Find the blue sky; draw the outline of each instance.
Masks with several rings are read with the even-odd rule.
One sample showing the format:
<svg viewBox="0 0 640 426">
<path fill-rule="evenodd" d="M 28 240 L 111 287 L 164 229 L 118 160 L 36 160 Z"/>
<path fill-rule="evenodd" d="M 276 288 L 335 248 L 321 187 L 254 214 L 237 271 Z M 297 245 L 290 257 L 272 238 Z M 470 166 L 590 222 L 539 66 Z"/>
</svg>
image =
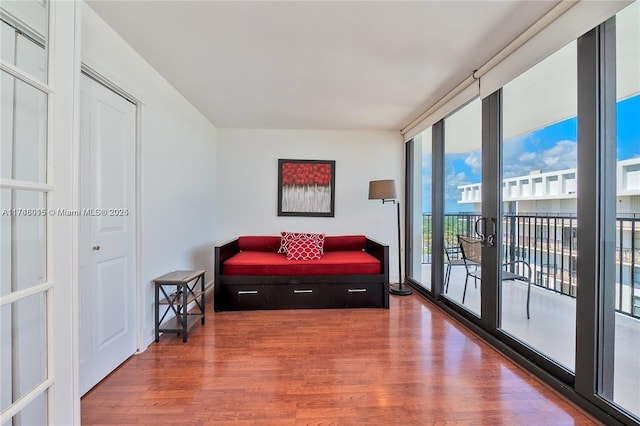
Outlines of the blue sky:
<svg viewBox="0 0 640 426">
<path fill-rule="evenodd" d="M 640 94 L 619 102 L 618 101 L 617 116 L 618 127 L 617 130 L 618 146 L 617 148 L 618 160 L 640 157 Z"/>
<path fill-rule="evenodd" d="M 523 135 L 506 140 L 503 146 L 503 174 L 505 178 L 527 175 L 532 171 L 552 172 L 576 167 L 577 131 L 577 117 L 569 119 L 535 130 Z M 479 150 L 469 153 L 445 154 L 445 212 L 457 212 L 472 211 L 471 205 L 457 204 L 461 194 L 457 187 L 464 184 L 481 182 L 481 155 Z M 618 135 L 617 154 L 618 160 L 640 157 L 640 94 L 619 102 L 617 106 Z M 423 164 L 428 166 L 423 171 L 423 200 L 430 200 L 431 186 L 431 154 L 423 154 Z M 431 212 L 430 202 L 422 207 L 424 212 Z"/>
</svg>

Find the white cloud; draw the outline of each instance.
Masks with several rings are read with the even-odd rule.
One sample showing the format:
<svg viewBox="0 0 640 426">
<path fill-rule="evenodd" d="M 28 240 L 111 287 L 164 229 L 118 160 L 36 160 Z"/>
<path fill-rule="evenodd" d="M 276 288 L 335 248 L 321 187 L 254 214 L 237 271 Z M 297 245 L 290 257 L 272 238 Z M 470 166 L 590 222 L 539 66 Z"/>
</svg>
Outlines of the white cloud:
<svg viewBox="0 0 640 426">
<path fill-rule="evenodd" d="M 524 137 L 515 139 L 504 144 L 503 161 L 503 174 L 505 178 L 528 175 L 532 170 L 539 170 L 543 172 L 549 172 L 575 168 L 577 156 L 577 145 L 575 141 L 567 140 L 563 140 L 556 142 L 549 148 L 537 151 L 533 151 L 530 149 L 540 146 L 540 142 L 528 135 Z"/>
<path fill-rule="evenodd" d="M 458 172 L 458 173 L 448 175 L 446 179 L 446 185 L 448 186 L 452 186 L 456 187 L 460 185 L 464 185 L 470 183 L 471 183 L 470 180 L 466 174 L 466 173 L 462 172 Z"/>
<path fill-rule="evenodd" d="M 474 174 L 481 175 L 482 169 L 482 159 L 480 151 L 474 151 L 469 154 L 465 159 L 465 163 L 469 166 Z"/>
<path fill-rule="evenodd" d="M 518 158 L 519 162 L 523 162 L 524 163 L 534 161 L 536 157 L 536 154 L 531 152 L 525 152 Z"/>
</svg>

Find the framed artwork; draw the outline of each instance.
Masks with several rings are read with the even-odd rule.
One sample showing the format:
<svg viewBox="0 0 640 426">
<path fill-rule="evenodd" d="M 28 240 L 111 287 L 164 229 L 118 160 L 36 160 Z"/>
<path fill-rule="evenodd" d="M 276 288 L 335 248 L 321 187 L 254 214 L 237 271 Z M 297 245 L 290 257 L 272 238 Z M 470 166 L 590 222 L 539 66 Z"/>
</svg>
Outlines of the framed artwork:
<svg viewBox="0 0 640 426">
<path fill-rule="evenodd" d="M 334 217 L 335 195 L 335 160 L 302 160 L 278 159 L 278 216 Z"/>
</svg>

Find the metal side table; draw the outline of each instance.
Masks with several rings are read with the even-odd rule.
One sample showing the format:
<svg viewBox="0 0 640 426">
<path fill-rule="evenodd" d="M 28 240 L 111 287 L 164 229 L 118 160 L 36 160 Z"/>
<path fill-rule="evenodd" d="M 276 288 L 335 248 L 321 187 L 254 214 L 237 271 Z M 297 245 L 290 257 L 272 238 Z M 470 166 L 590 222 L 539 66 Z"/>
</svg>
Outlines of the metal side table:
<svg viewBox="0 0 640 426">
<path fill-rule="evenodd" d="M 187 342 L 187 330 L 200 319 L 203 326 L 205 322 L 205 270 L 191 270 L 189 271 L 175 271 L 164 275 L 153 280 L 155 287 L 155 342 L 159 341 L 160 332 L 182 333 L 183 342 Z M 165 321 L 165 318 L 169 312 L 173 312 L 175 316 Z M 190 313 L 187 306 L 194 302 L 194 308 Z M 160 317 L 160 305 L 166 308 Z M 159 298 L 161 293 L 164 299 Z"/>
</svg>

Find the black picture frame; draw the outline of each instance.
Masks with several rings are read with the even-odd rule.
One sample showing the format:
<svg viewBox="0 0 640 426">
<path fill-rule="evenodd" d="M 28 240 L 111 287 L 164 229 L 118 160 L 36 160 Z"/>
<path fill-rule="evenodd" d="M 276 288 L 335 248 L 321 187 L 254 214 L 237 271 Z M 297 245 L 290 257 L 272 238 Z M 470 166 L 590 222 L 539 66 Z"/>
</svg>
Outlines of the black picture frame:
<svg viewBox="0 0 640 426">
<path fill-rule="evenodd" d="M 335 213 L 335 160 L 314 160 L 278 159 L 278 216 L 327 217 L 334 217 Z"/>
</svg>

